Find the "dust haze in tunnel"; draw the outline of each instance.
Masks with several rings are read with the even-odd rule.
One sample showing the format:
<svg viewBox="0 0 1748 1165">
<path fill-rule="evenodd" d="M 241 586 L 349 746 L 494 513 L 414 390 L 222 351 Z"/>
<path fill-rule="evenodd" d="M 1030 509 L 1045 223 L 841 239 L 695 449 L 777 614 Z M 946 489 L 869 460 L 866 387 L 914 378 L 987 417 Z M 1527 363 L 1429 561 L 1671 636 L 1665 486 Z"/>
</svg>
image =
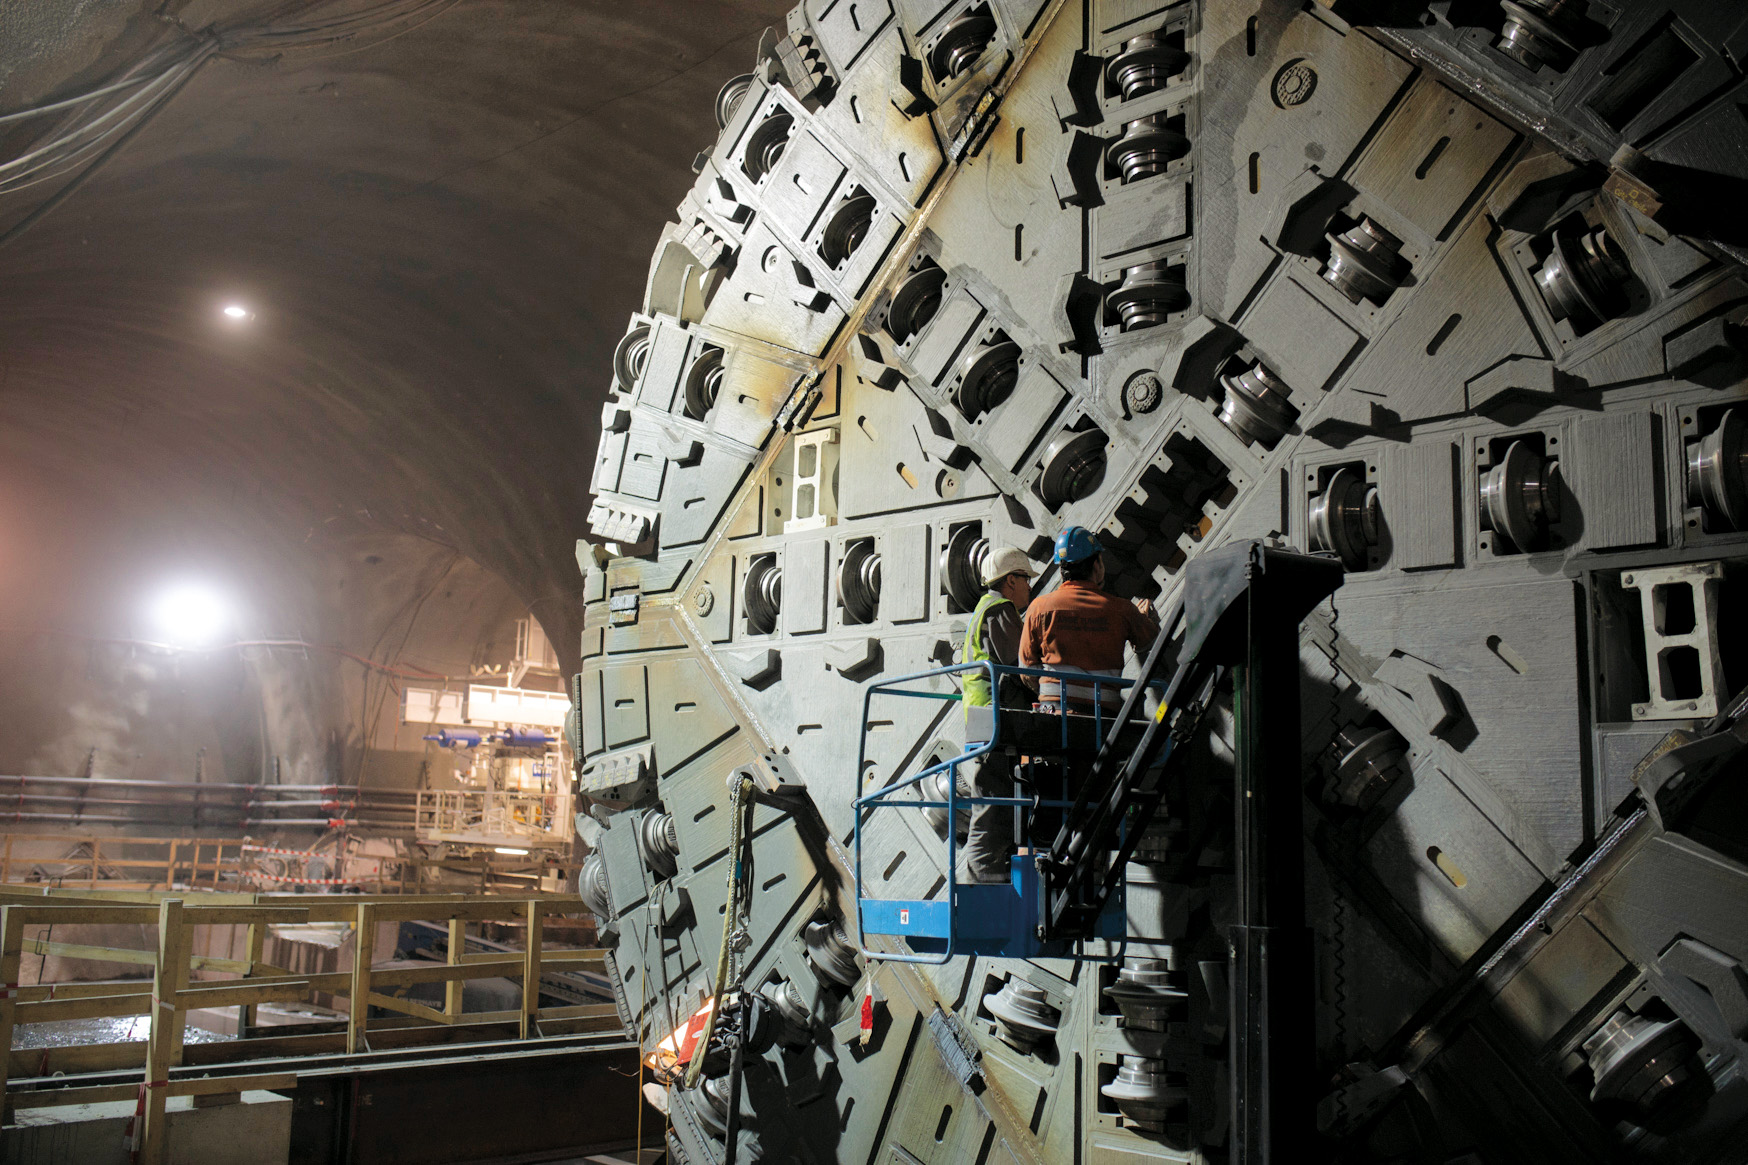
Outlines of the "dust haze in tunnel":
<svg viewBox="0 0 1748 1165">
<path fill-rule="evenodd" d="M 415 17 L 314 48 L 215 54 L 142 129 L 59 206 L 12 238 L 8 234 L 80 169 L 0 198 L 0 521 L 7 625 L 132 635 L 141 595 L 164 578 L 206 574 L 243 594 L 259 627 L 366 650 L 326 591 L 361 531 L 410 535 L 378 546 L 387 570 L 415 578 L 431 552 L 476 562 L 572 656 L 578 627 L 574 534 L 587 512 L 587 468 L 623 302 L 638 295 L 665 212 L 691 179 L 684 162 L 713 133 L 712 102 L 727 64 L 746 59 L 780 3 L 469 3 L 416 5 Z M 280 3 L 51 0 L 0 11 L 0 114 L 23 110 L 110 82 L 139 61 L 218 31 L 295 26 L 376 10 L 378 2 Z M 40 664 L 43 648 L 11 635 L 0 641 L 0 672 L 32 695 L 0 717 L 42 736 L 43 709 L 77 703 Z M 306 747 L 319 754 L 356 722 L 313 691 L 298 699 Z M 59 122 L 56 115 L 0 124 L 0 160 L 18 157 Z M 40 755 L 20 745 L 0 759 L 10 772 Z M 456 628 L 458 654 L 470 653 L 472 628 Z M 250 319 L 226 319 L 229 304 L 245 306 Z M 227 732 L 256 735 L 233 716 Z"/>
</svg>

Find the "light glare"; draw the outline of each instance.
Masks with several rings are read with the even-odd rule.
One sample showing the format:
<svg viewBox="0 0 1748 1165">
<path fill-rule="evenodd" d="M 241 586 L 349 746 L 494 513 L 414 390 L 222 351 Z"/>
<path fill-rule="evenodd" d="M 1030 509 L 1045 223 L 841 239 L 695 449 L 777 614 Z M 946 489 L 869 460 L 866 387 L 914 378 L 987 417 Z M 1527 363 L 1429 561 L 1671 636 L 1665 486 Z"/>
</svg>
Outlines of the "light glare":
<svg viewBox="0 0 1748 1165">
<path fill-rule="evenodd" d="M 494 847 L 494 852 L 498 854 L 521 856 L 526 856 L 530 851 L 526 849 L 507 847 Z"/>
<path fill-rule="evenodd" d="M 163 591 L 152 604 L 151 617 L 158 631 L 173 645 L 191 647 L 211 645 L 228 629 L 231 617 L 229 604 L 222 595 L 210 587 L 196 583 L 181 583 Z"/>
<path fill-rule="evenodd" d="M 251 317 L 251 313 L 242 305 L 233 303 L 223 307 L 223 314 L 231 320 L 243 320 Z"/>
</svg>

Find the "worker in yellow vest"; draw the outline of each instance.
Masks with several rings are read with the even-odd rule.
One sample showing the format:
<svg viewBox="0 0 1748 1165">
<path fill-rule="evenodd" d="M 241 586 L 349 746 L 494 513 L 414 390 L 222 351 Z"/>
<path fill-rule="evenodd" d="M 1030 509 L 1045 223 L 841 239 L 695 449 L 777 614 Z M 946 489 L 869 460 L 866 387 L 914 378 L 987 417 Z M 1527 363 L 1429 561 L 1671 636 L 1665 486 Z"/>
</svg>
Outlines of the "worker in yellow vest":
<svg viewBox="0 0 1748 1165">
<path fill-rule="evenodd" d="M 1024 551 L 1011 547 L 993 550 L 986 558 L 981 578 L 987 588 L 972 613 L 963 644 L 962 660 L 967 663 L 987 661 L 1009 665 L 1017 664 L 1023 614 L 1030 602 L 1030 582 L 1038 573 Z M 1005 884 L 1010 880 L 1010 857 L 1014 850 L 1014 807 L 979 805 L 973 807 L 966 847 L 966 870 L 970 881 Z M 978 797 L 1013 797 L 1012 758 L 1002 749 L 983 756 L 972 781 Z M 987 671 L 963 672 L 963 702 L 970 718 L 969 708 L 992 705 L 994 698 Z M 1028 690 L 1008 676 L 1001 707 L 1029 707 L 1032 699 Z"/>
</svg>

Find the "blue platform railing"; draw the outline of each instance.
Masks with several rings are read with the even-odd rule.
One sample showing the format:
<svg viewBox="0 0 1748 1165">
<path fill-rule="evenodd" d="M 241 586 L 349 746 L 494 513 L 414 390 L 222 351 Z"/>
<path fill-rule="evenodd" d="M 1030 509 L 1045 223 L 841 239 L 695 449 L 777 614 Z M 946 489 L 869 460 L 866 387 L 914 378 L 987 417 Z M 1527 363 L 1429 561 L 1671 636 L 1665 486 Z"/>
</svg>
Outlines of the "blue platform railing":
<svg viewBox="0 0 1748 1165">
<path fill-rule="evenodd" d="M 1041 881 L 1033 853 L 1013 856 L 1009 884 L 959 883 L 956 816 L 961 807 L 988 806 L 1071 808 L 1074 801 L 1016 797 L 962 796 L 958 794 L 958 767 L 1002 748 L 1001 680 L 1008 676 L 1060 681 L 1054 711 L 1060 714 L 1060 748 L 1067 752 L 1074 727 L 1091 720 L 1094 741 L 1103 742 L 1110 717 L 1103 700 L 1107 689 L 1116 693 L 1132 685 L 1133 680 L 1070 669 L 1042 669 L 975 661 L 918 672 L 869 685 L 865 692 L 856 773 L 866 772 L 867 735 L 873 699 L 877 696 L 962 701 L 960 691 L 906 690 L 903 686 L 980 670 L 988 675 L 991 694 L 989 740 L 968 743 L 962 752 L 854 801 L 854 865 L 863 956 L 880 960 L 939 965 L 960 954 L 1024 957 L 1054 953 L 1061 944 L 1039 940 Z M 944 897 L 920 900 L 872 898 L 865 893 L 862 838 L 864 817 L 877 809 L 946 809 L 947 872 Z M 944 771 L 949 774 L 946 800 L 897 798 L 907 790 Z M 1122 937 L 1124 928 L 1123 895 L 1117 893 L 1096 932 L 1101 937 Z M 865 936 L 872 934 L 902 937 L 914 953 L 906 954 L 869 949 Z M 1092 688 L 1091 714 L 1077 711 L 1088 702 L 1068 695 L 1071 686 L 1081 692 Z"/>
</svg>

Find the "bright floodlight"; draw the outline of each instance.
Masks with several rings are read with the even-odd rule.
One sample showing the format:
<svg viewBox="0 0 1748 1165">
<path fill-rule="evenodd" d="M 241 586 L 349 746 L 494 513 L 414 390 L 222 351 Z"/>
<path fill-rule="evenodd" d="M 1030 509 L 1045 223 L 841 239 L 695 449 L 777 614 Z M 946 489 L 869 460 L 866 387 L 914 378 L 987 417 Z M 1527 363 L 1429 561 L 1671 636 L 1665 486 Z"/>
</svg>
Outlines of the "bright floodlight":
<svg viewBox="0 0 1748 1165">
<path fill-rule="evenodd" d="M 181 646 L 204 646 L 215 642 L 228 628 L 231 617 L 230 607 L 224 596 L 206 585 L 185 582 L 165 590 L 152 604 L 151 615 L 158 632 L 169 642 Z"/>
<path fill-rule="evenodd" d="M 240 321 L 253 317 L 247 308 L 239 304 L 233 303 L 223 307 L 223 314 L 231 320 Z"/>
</svg>

